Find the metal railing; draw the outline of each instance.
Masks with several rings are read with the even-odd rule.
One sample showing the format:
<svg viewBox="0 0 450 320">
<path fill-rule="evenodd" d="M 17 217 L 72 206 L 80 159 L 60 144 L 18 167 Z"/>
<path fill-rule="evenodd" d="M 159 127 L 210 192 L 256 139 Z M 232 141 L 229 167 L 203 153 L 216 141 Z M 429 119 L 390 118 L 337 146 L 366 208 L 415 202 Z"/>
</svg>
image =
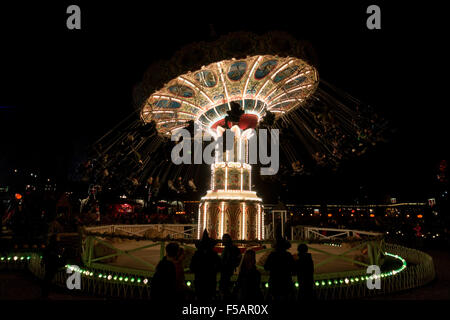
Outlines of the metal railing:
<svg viewBox="0 0 450 320">
<path fill-rule="evenodd" d="M 291 239 L 301 239 L 305 240 L 314 239 L 326 239 L 331 240 L 338 239 L 353 238 L 357 237 L 361 238 L 368 237 L 382 237 L 384 233 L 377 232 L 365 231 L 348 229 L 328 228 L 321 227 L 303 226 L 293 226 L 291 229 Z"/>
<path fill-rule="evenodd" d="M 359 270 L 331 273 L 316 274 L 314 278 L 315 282 L 315 294 L 318 300 L 351 299 L 383 294 L 384 295 L 425 285 L 435 278 L 435 271 L 432 258 L 427 254 L 418 250 L 387 243 L 380 239 L 376 240 L 369 239 L 368 241 L 351 241 L 353 247 L 339 254 L 316 248 L 310 245 L 310 250 L 326 254 L 327 258 L 315 266 L 317 267 L 340 259 L 361 265 L 363 268 Z M 125 251 L 115 248 L 109 248 L 115 252 L 99 257 L 89 256 L 93 249 L 96 242 L 105 245 L 102 235 L 83 235 L 82 248 L 84 266 L 80 268 L 82 290 L 87 293 L 105 296 L 144 299 L 149 298 L 150 282 L 155 266 L 147 262 L 141 264 L 145 270 L 140 270 L 99 263 L 109 257 L 123 255 L 130 255 L 139 250 L 153 246 L 159 246 L 160 259 L 164 254 L 165 245 L 169 239 L 156 241 L 150 244 Z M 381 279 L 381 289 L 369 290 L 363 278 L 367 264 L 378 264 L 384 252 L 399 256 L 406 260 L 407 266 L 399 272 L 395 272 L 391 275 Z M 41 263 L 40 253 L 33 253 L 23 253 L 19 258 L 12 255 L 2 258 L 0 267 L 7 270 L 21 268 L 26 264 L 31 273 L 42 279 L 46 269 Z M 367 248 L 368 263 L 353 259 L 350 254 Z M 68 275 L 64 269 L 57 274 L 54 280 L 55 284 L 65 287 Z M 121 230 L 111 226 L 90 228 L 89 230 L 110 237 L 109 231 Z M 294 244 L 303 242 L 308 243 L 320 243 L 331 239 L 311 239 L 307 241 L 301 240 L 290 241 Z M 194 240 L 181 238 L 177 240 L 186 247 Z M 256 250 L 258 255 L 270 252 L 271 248 Z M 185 277 L 188 282 L 194 280 L 194 274 L 187 273 Z M 269 279 L 267 273 L 263 272 L 262 277 L 263 284 Z M 268 244 L 272 241 L 259 241 L 260 245 Z M 336 281 L 354 278 L 358 281 Z M 254 243 L 247 241 L 235 241 L 241 243 Z M 236 275 L 231 280 L 236 281 Z M 347 242 L 343 239 L 342 244 Z M 263 290 L 267 287 L 263 285 Z"/>
<path fill-rule="evenodd" d="M 435 271 L 432 258 L 426 253 L 413 249 L 391 244 L 385 244 L 385 249 L 389 252 L 404 258 L 408 262 L 408 266 L 402 271 L 388 277 L 382 278 L 381 283 L 381 289 L 368 289 L 366 281 L 339 283 L 335 284 L 315 286 L 314 290 L 316 298 L 320 300 L 353 299 L 378 295 L 385 295 L 422 286 L 432 281 L 435 277 Z M 84 292 L 98 295 L 136 299 L 148 299 L 150 290 L 150 277 L 140 274 L 113 272 L 115 278 L 121 278 L 120 282 L 110 278 L 111 269 L 107 274 L 104 270 L 93 268 L 78 270 L 82 273 L 81 282 L 81 287 Z M 45 271 L 38 253 L 31 253 L 31 259 L 23 261 L 28 264 L 28 269 L 39 278 L 43 278 Z M 54 280 L 55 284 L 65 287 L 67 276 L 65 269 L 57 274 Z M 326 274 L 330 278 L 344 277 L 347 279 L 360 276 L 359 272 L 346 272 L 338 274 Z M 9 262 L 15 268 L 19 268 L 20 264 L 17 260 Z M 316 283 L 320 281 L 323 283 L 328 282 L 320 279 L 325 276 L 315 277 Z M 185 280 L 192 281 L 191 276 L 187 276 Z M 11 265 L 8 269 L 12 269 Z"/>
<path fill-rule="evenodd" d="M 197 237 L 197 224 L 145 224 L 143 225 L 111 225 L 90 227 L 86 227 L 85 230 L 91 233 L 120 234 L 139 236 L 143 236 L 149 233 L 159 234 L 158 235 L 159 238 L 165 238 L 167 237 L 175 239 L 193 239 Z"/>
</svg>

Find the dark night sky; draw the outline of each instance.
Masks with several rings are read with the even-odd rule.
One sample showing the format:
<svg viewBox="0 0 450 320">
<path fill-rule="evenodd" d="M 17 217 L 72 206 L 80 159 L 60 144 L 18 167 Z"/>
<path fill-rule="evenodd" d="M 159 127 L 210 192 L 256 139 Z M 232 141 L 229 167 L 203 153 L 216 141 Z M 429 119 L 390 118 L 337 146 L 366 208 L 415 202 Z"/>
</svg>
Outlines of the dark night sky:
<svg viewBox="0 0 450 320">
<path fill-rule="evenodd" d="M 176 15 L 168 15 L 168 8 L 145 7 L 129 3 L 101 5 L 94 7 L 86 2 L 73 2 L 80 4 L 82 11 L 82 31 L 67 31 L 65 24 L 67 3 L 26 5 L 21 3 L 13 7 L 0 6 L 0 149 L 0 167 L 3 172 L 13 166 L 37 168 L 45 175 L 57 177 L 65 176 L 65 168 L 82 155 L 86 146 L 104 133 L 132 111 L 132 88 L 141 78 L 148 65 L 160 58 L 166 59 L 184 45 L 194 41 L 210 39 L 210 30 L 208 17 L 213 18 L 213 25 L 218 35 L 241 30 L 260 32 L 272 30 L 285 30 L 297 38 L 311 41 L 319 58 L 319 74 L 324 79 L 354 96 L 372 105 L 398 129 L 394 139 L 371 154 L 369 158 L 344 166 L 343 174 L 316 182 L 317 187 L 310 192 L 326 191 L 330 194 L 346 196 L 364 184 L 377 198 L 388 193 L 421 200 L 428 196 L 423 186 L 432 181 L 438 160 L 448 158 L 448 123 L 446 102 L 443 98 L 448 83 L 439 76 L 447 74 L 448 69 L 444 12 L 438 8 L 397 5 L 376 1 L 382 8 L 382 30 L 370 31 L 365 28 L 365 4 L 349 4 L 331 7 L 323 4 L 312 7 L 299 7 L 287 15 L 280 10 L 242 11 L 233 9 L 223 16 L 209 15 L 205 12 L 180 7 Z M 271 12 L 278 11 L 278 22 L 266 18 Z"/>
</svg>

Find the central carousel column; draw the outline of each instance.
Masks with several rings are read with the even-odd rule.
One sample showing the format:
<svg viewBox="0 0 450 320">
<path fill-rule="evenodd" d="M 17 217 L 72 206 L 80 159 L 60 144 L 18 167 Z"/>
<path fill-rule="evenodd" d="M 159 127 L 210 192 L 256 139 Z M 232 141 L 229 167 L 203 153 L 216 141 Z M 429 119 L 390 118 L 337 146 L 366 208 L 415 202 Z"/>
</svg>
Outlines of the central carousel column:
<svg viewBox="0 0 450 320">
<path fill-rule="evenodd" d="M 223 159 L 219 159 L 220 152 L 216 147 L 216 161 L 211 166 L 211 188 L 202 199 L 199 208 L 198 231 L 198 238 L 202 233 L 202 231 L 206 228 L 211 238 L 221 239 L 224 234 L 229 234 L 233 239 L 244 240 L 250 240 L 263 239 L 263 232 L 262 201 L 251 188 L 251 166 L 248 162 L 248 139 L 254 130 L 248 130 L 242 131 L 236 124 L 230 129 L 234 134 L 234 141 L 232 150 L 226 150 L 223 154 Z M 215 139 L 222 137 L 225 129 L 218 127 Z"/>
</svg>

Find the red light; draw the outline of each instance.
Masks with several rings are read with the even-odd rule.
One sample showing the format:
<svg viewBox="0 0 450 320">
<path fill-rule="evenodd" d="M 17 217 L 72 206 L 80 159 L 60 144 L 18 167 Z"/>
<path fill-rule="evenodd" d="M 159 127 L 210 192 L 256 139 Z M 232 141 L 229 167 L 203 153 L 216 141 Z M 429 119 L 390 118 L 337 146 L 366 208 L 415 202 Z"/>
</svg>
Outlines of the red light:
<svg viewBox="0 0 450 320">
<path fill-rule="evenodd" d="M 22 195 L 18 193 L 16 193 L 15 196 L 16 199 L 18 200 L 22 199 Z"/>
<path fill-rule="evenodd" d="M 372 218 L 376 216 L 374 214 L 370 214 L 371 219 Z"/>
<path fill-rule="evenodd" d="M 422 216 L 424 215 L 420 214 L 416 216 L 418 217 L 417 218 L 421 219 L 424 217 Z"/>
<path fill-rule="evenodd" d="M 350 212 L 355 213 L 355 210 L 354 209 Z"/>
</svg>

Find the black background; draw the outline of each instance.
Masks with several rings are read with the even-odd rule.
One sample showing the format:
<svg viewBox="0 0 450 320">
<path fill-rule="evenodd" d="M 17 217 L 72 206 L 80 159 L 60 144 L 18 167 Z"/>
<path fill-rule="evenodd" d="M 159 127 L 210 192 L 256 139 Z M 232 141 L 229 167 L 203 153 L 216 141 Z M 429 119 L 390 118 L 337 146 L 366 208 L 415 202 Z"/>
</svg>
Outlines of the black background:
<svg viewBox="0 0 450 320">
<path fill-rule="evenodd" d="M 358 161 L 344 164 L 340 173 L 293 185 L 290 190 L 312 200 L 323 198 L 332 200 L 353 199 L 363 187 L 370 199 L 381 200 L 389 194 L 403 200 L 423 200 L 431 194 L 439 160 L 448 158 L 448 123 L 446 94 L 448 90 L 447 36 L 445 9 L 435 4 L 420 5 L 409 2 L 395 4 L 379 1 L 338 4 L 316 3 L 308 6 L 301 2 L 249 3 L 244 9 L 242 3 L 216 2 L 196 5 L 192 3 L 171 3 L 111 2 L 60 1 L 53 3 L 16 3 L 11 6 L 0 4 L 0 183 L 6 171 L 16 167 L 38 170 L 41 175 L 55 178 L 63 183 L 67 178 L 67 172 L 84 157 L 85 148 L 132 111 L 132 90 L 150 64 L 159 59 L 168 59 L 185 44 L 212 39 L 211 24 L 218 36 L 234 31 L 246 30 L 261 33 L 272 30 L 284 30 L 299 39 L 309 40 L 316 50 L 319 60 L 318 70 L 320 77 L 374 107 L 389 120 L 396 133 L 391 141 Z M 82 30 L 67 30 L 66 25 L 66 7 L 77 3 L 81 8 Z M 382 30 L 366 29 L 366 9 L 369 4 L 377 4 L 381 7 Z"/>
</svg>

